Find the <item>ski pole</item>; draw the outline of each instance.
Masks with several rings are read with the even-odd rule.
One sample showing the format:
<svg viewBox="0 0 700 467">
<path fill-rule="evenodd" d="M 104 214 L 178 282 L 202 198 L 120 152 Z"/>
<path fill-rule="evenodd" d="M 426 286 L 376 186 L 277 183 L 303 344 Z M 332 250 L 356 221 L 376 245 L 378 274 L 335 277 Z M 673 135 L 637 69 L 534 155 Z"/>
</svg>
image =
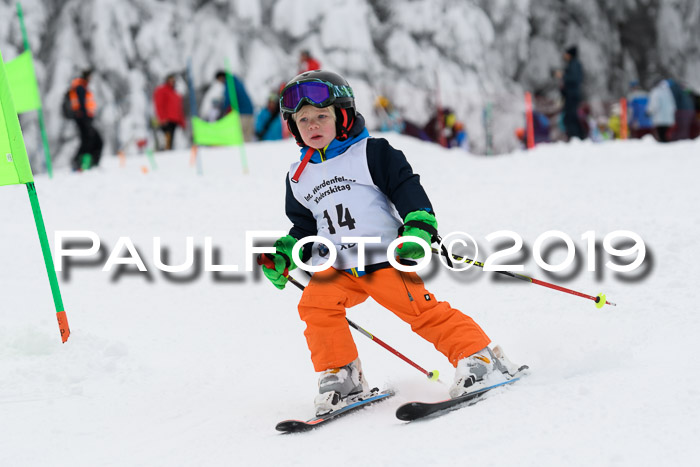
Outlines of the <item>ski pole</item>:
<svg viewBox="0 0 700 467">
<path fill-rule="evenodd" d="M 415 368 L 427 376 L 432 381 L 439 381 L 439 371 L 435 370 L 429 372 L 395 349 L 380 339 L 346 317 L 346 319 L 350 326 L 359 332 L 387 350 Z M 303 291 L 305 287 L 290 275 L 287 275 L 288 280 L 299 289 Z"/>
<path fill-rule="evenodd" d="M 439 370 L 434 370 L 429 372 L 395 349 L 380 339 L 346 317 L 348 324 L 353 328 L 376 343 L 426 375 L 429 380 L 434 381 L 442 382 L 439 378 Z M 274 270 L 274 261 L 266 255 L 259 255 L 257 261 L 258 265 L 265 265 Z M 301 291 L 305 291 L 305 286 L 288 274 L 284 276 L 295 286 Z"/>
<path fill-rule="evenodd" d="M 589 299 L 595 302 L 597 308 L 601 308 L 606 304 L 613 306 L 617 305 L 607 300 L 605 294 L 601 293 L 597 296 L 592 296 L 560 286 L 553 284 L 524 275 L 507 271 L 493 271 L 500 274 L 515 278 L 523 281 L 546 287 L 566 293 L 584 298 Z M 485 264 L 469 258 L 454 254 L 451 254 L 453 260 L 469 264 L 470 263 L 483 269 Z M 432 248 L 432 253 L 444 256 L 447 258 L 447 251 L 440 251 L 435 248 Z"/>
</svg>

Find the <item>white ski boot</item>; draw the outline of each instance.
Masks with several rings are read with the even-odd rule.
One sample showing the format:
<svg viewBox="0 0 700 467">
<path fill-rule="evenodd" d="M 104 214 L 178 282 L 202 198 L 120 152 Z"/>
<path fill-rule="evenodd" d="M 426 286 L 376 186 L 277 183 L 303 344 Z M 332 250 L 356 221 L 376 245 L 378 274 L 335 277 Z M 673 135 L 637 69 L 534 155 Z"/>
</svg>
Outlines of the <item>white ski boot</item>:
<svg viewBox="0 0 700 467">
<path fill-rule="evenodd" d="M 316 415 L 319 416 L 346 406 L 356 401 L 361 399 L 363 395 L 369 393 L 369 387 L 364 378 L 359 357 L 356 360 L 342 367 L 326 370 L 319 376 L 319 393 L 315 398 L 314 402 L 316 409 Z"/>
<path fill-rule="evenodd" d="M 476 353 L 459 361 L 455 373 L 454 381 L 449 390 L 450 397 L 454 398 L 483 389 L 492 385 L 504 382 L 512 378 L 518 372 L 528 367 L 524 365 L 520 367 L 511 362 L 505 355 L 500 346 L 495 346 L 493 350 L 487 347 Z"/>
<path fill-rule="evenodd" d="M 504 353 L 500 345 L 496 345 L 492 350 L 492 353 L 495 359 L 494 363 L 497 369 L 502 373 L 508 376 L 508 379 L 513 378 L 517 373 L 523 374 L 530 368 L 526 365 L 518 365 L 510 361 Z"/>
</svg>

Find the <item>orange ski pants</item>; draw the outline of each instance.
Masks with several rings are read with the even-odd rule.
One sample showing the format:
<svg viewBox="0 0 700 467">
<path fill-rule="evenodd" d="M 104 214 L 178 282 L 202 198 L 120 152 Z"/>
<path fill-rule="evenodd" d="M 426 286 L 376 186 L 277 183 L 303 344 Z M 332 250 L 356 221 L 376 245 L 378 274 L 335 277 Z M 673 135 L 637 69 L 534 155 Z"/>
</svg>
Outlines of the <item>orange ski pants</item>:
<svg viewBox="0 0 700 467">
<path fill-rule="evenodd" d="M 358 353 L 346 319 L 346 309 L 361 303 L 370 297 L 410 325 L 412 330 L 431 343 L 455 366 L 459 360 L 481 350 L 490 343 L 490 339 L 473 319 L 450 306 L 448 302 L 441 302 L 427 291 L 421 278 L 415 273 L 402 272 L 392 268 L 386 268 L 358 277 L 330 268 L 314 274 L 304 292 L 298 306 L 300 316 L 307 326 L 304 332 L 314 367 L 317 372 L 346 365 L 357 358 Z"/>
</svg>

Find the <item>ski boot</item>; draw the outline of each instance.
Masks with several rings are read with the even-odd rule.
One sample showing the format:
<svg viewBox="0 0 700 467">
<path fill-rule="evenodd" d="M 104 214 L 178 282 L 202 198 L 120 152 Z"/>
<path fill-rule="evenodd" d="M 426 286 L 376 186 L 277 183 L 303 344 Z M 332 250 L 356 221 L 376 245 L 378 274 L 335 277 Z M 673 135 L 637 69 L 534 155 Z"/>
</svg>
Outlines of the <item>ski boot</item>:
<svg viewBox="0 0 700 467">
<path fill-rule="evenodd" d="M 325 370 L 320 376 L 319 381 L 319 393 L 315 398 L 314 402 L 317 416 L 325 414 L 343 407 L 361 399 L 370 392 L 369 387 L 364 378 L 359 358 L 342 367 Z"/>
<path fill-rule="evenodd" d="M 455 373 L 454 381 L 449 390 L 450 397 L 455 398 L 511 379 L 519 372 L 528 369 L 526 365 L 519 366 L 511 362 L 505 355 L 500 346 L 495 346 L 493 350 L 487 347 L 476 353 L 459 361 Z"/>
</svg>

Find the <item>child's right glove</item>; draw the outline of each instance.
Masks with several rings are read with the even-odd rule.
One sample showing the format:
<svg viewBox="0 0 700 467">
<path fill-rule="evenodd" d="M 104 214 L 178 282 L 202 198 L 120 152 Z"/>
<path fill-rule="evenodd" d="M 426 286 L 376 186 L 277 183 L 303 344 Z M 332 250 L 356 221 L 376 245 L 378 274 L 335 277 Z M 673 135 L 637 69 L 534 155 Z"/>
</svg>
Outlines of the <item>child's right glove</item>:
<svg viewBox="0 0 700 467">
<path fill-rule="evenodd" d="M 280 290 L 284 289 L 288 280 L 287 276 L 290 271 L 296 268 L 296 264 L 291 260 L 292 250 L 297 241 L 296 239 L 288 235 L 277 240 L 273 245 L 276 249 L 276 253 L 272 254 L 266 253 L 258 257 L 258 264 L 262 265 L 262 270 L 267 279 Z"/>
<path fill-rule="evenodd" d="M 426 211 L 419 210 L 408 213 L 404 220 L 404 224 L 400 231 L 400 236 L 415 236 L 424 240 L 428 245 L 432 244 L 434 238 L 437 238 L 437 222 L 434 215 Z M 400 258 L 419 259 L 425 257 L 425 252 L 420 244 L 412 242 L 405 242 L 396 250 Z"/>
</svg>

